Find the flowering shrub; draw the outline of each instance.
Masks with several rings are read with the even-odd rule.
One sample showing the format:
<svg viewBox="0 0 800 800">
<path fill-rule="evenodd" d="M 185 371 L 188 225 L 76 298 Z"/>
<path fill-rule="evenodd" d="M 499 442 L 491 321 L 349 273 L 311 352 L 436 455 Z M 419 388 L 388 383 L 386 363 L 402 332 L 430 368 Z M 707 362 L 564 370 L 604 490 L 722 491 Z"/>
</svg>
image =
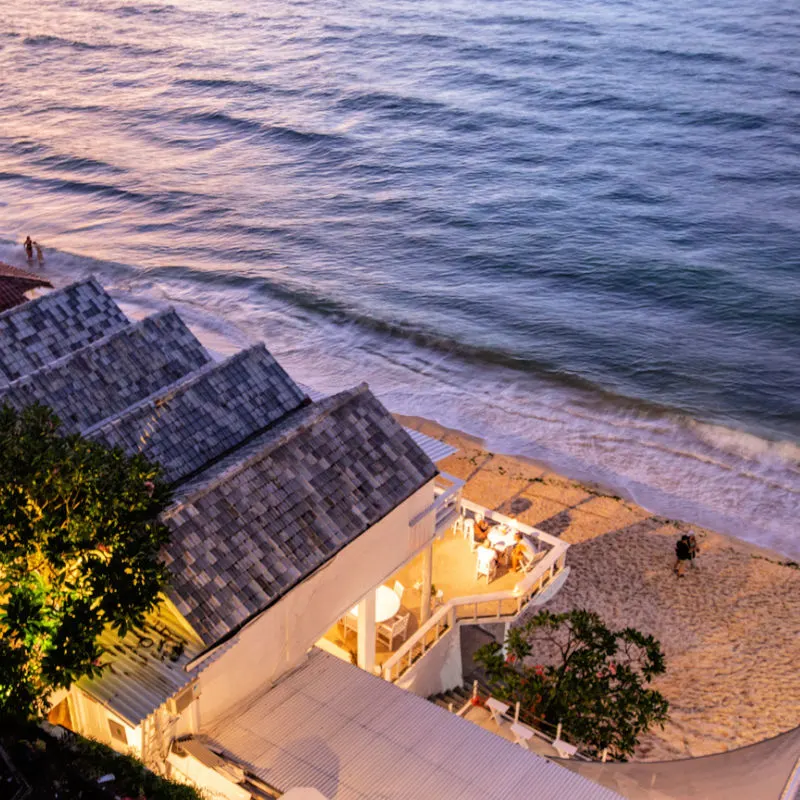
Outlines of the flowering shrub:
<svg viewBox="0 0 800 800">
<path fill-rule="evenodd" d="M 665 672 L 664 658 L 659 643 L 652 637 L 630 628 L 614 632 L 606 627 L 598 615 L 582 609 L 561 614 L 542 611 L 524 625 L 510 629 L 505 644 L 506 656 L 498 643 L 483 645 L 474 658 L 485 670 L 495 696 L 511 704 L 518 702 L 533 715 L 555 725 L 561 723 L 587 754 L 598 755 L 606 749 L 611 757 L 623 760 L 632 754 L 641 735 L 654 725 L 663 726 L 668 717 L 668 702 L 660 693 L 647 687 L 654 677 Z M 537 642 L 543 643 L 559 655 L 552 664 L 528 664 Z"/>
<path fill-rule="evenodd" d="M 140 456 L 131 457 L 75 435 L 60 436 L 57 418 L 44 406 L 33 406 L 19 413 L 7 406 L 0 406 L 0 718 L 39 716 L 46 710 L 46 698 L 56 689 L 68 686 L 83 675 L 98 675 L 101 652 L 96 640 L 108 624 L 123 634 L 157 604 L 168 573 L 157 557 L 160 549 L 168 540 L 168 529 L 156 519 L 169 500 L 168 490 L 158 482 L 159 469 Z"/>
</svg>

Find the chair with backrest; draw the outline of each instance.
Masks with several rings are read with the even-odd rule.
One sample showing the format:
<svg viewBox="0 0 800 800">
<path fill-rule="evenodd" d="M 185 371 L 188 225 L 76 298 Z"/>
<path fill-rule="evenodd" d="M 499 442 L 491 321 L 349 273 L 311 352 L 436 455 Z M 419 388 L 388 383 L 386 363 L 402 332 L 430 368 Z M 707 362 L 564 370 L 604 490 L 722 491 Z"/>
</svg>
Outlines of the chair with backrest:
<svg viewBox="0 0 800 800">
<path fill-rule="evenodd" d="M 464 531 L 465 517 L 461 513 L 454 523 L 452 528 L 454 536 L 463 535 Z"/>
<path fill-rule="evenodd" d="M 463 536 L 471 541 L 474 550 L 475 545 L 474 540 L 474 536 L 475 524 L 473 519 L 469 518 L 465 518 L 463 526 Z"/>
<path fill-rule="evenodd" d="M 393 587 L 393 590 L 398 597 L 401 603 L 402 603 L 404 593 L 405 589 L 404 585 L 400 582 L 396 580 Z"/>
<path fill-rule="evenodd" d="M 357 633 L 358 627 L 358 618 L 349 611 L 339 620 L 343 627 L 344 635 L 346 637 L 349 629 Z"/>
<path fill-rule="evenodd" d="M 497 556 L 494 549 L 482 547 L 478 549 L 477 556 L 476 579 L 483 575 L 487 577 L 487 584 L 493 580 L 496 574 L 497 564 Z"/>
<path fill-rule="evenodd" d="M 398 636 L 405 640 L 410 616 L 410 612 L 403 615 L 396 616 L 386 622 L 379 624 L 377 628 L 377 637 L 378 641 L 384 641 L 391 651 L 394 641 Z"/>
</svg>

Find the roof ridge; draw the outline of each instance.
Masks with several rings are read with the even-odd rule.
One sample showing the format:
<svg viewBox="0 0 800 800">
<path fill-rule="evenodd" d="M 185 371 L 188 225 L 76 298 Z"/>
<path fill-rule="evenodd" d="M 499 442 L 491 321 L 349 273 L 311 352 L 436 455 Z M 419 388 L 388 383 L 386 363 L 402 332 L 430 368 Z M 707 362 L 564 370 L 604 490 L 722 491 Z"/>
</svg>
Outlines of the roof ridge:
<svg viewBox="0 0 800 800">
<path fill-rule="evenodd" d="M 249 347 L 220 362 L 211 361 L 196 370 L 189 373 L 178 380 L 164 386 L 119 412 L 110 415 L 83 432 L 83 436 L 88 438 L 115 419 L 123 417 L 145 406 L 153 401 L 162 398 L 167 401 L 173 397 L 181 388 L 187 388 L 201 380 L 206 374 L 221 366 L 233 364 L 238 360 L 242 360 L 245 356 L 258 349 L 264 349 L 270 357 L 274 358 L 262 342 Z"/>
<path fill-rule="evenodd" d="M 0 390 L 3 391 L 20 386 L 26 381 L 53 368 L 60 368 L 64 363 L 80 354 L 84 354 L 97 348 L 106 345 L 117 337 L 130 336 L 141 330 L 146 323 L 173 314 L 191 334 L 191 331 L 174 308 L 171 306 L 166 309 L 157 312 L 109 334 L 100 339 L 88 343 L 78 350 L 68 353 L 53 361 L 43 365 L 36 370 L 19 377 Z"/>
<path fill-rule="evenodd" d="M 14 307 L 0 313 L 0 322 L 23 309 L 28 310 L 32 307 L 75 288 L 87 284 L 94 284 L 99 289 L 101 294 L 105 294 L 116 306 L 116 303 L 105 290 L 93 274 L 87 278 L 76 281 L 47 294 L 31 299 L 22 305 Z"/>
<path fill-rule="evenodd" d="M 164 512 L 162 517 L 166 519 L 172 516 L 182 508 L 217 488 L 222 482 L 226 481 L 262 460 L 279 447 L 284 445 L 302 433 L 307 431 L 351 400 L 369 391 L 368 383 L 363 382 L 355 386 L 307 405 L 296 408 L 286 414 L 259 435 L 278 434 L 254 454 L 232 464 L 210 480 L 189 493 Z M 298 424 L 289 425 L 298 418 L 294 415 L 308 413 L 309 419 Z M 206 469 L 212 469 L 216 465 L 212 464 L 188 481 L 184 485 L 197 481 Z M 180 491 L 180 486 L 176 490 L 177 495 Z"/>
</svg>

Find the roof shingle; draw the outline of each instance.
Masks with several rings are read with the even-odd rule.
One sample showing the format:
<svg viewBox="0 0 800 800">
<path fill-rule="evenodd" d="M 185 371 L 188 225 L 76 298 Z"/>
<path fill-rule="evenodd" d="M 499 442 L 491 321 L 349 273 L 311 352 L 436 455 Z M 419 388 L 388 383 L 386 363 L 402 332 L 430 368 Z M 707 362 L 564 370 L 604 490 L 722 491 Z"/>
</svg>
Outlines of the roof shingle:
<svg viewBox="0 0 800 800">
<path fill-rule="evenodd" d="M 128 325 L 128 320 L 119 308 L 93 278 L 35 299 L 0 313 L 0 387 L 5 385 L 63 356 Z"/>
<path fill-rule="evenodd" d="M 210 362 L 210 357 L 173 309 L 168 310 L 126 327 L 13 382 L 4 388 L 0 387 L 0 403 L 6 402 L 18 409 L 37 402 L 51 407 L 60 418 L 65 432 L 81 432 L 113 415 Z"/>
<path fill-rule="evenodd" d="M 265 608 L 378 521 L 436 475 L 436 467 L 366 387 L 362 385 L 296 411 L 272 429 L 182 487 L 176 504 L 164 517 L 173 534 L 164 556 L 173 576 L 173 600 L 192 626 L 210 644 Z M 213 586 L 213 603 L 204 587 Z"/>
<path fill-rule="evenodd" d="M 142 452 L 149 460 L 161 463 L 166 481 L 178 482 L 240 445 L 305 401 L 305 396 L 263 345 L 257 345 L 218 364 L 211 364 L 160 390 L 115 416 L 99 423 L 85 432 L 87 436 L 103 441 L 110 446 L 119 446 L 127 452 Z"/>
</svg>

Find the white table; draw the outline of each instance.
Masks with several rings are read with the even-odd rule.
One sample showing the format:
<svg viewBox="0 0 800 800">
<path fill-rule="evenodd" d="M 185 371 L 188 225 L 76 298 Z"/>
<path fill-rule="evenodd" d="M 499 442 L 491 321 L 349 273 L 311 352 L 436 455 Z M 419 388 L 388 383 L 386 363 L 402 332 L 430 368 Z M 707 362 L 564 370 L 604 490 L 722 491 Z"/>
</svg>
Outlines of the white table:
<svg viewBox="0 0 800 800">
<path fill-rule="evenodd" d="M 398 613 L 400 606 L 400 599 L 396 593 L 391 588 L 381 585 L 376 589 L 375 616 L 376 623 L 381 623 L 393 617 Z M 357 618 L 358 616 L 358 604 L 350 609 L 350 614 Z"/>
<path fill-rule="evenodd" d="M 513 548 L 516 541 L 515 537 L 516 531 L 502 526 L 497 526 L 488 532 L 487 538 L 490 544 L 496 549 L 503 551 L 508 548 Z"/>
</svg>

